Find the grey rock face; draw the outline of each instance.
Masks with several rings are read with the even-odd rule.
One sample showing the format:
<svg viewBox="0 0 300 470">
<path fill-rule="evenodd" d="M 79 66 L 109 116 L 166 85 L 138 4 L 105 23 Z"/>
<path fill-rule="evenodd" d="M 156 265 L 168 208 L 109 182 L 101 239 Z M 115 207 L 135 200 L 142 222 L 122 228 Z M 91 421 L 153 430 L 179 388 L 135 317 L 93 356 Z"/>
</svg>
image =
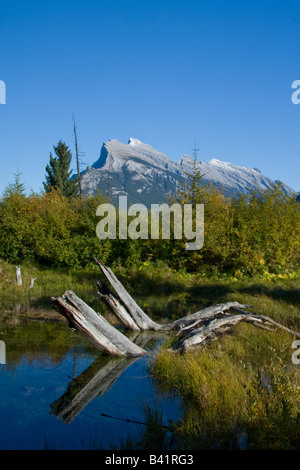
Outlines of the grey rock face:
<svg viewBox="0 0 300 470">
<path fill-rule="evenodd" d="M 99 159 L 91 166 L 81 173 L 83 194 L 94 195 L 99 189 L 106 196 L 109 192 L 110 202 L 117 203 L 119 195 L 127 195 L 129 204 L 139 202 L 147 205 L 166 202 L 173 192 L 174 194 L 187 177 L 187 173 L 191 172 L 191 163 L 193 159 L 188 155 L 183 155 L 178 162 L 174 162 L 165 155 L 149 145 L 131 137 L 127 145 L 115 140 L 111 140 L 103 144 Z M 215 159 L 205 162 L 201 162 L 199 166 L 201 173 L 205 175 L 203 179 L 204 184 L 210 182 L 219 188 L 223 188 L 225 195 L 247 193 L 254 189 L 264 189 L 272 187 L 275 182 L 260 173 L 259 169 L 242 167 Z M 284 185 L 284 189 L 288 192 L 294 192 L 290 188 Z"/>
</svg>

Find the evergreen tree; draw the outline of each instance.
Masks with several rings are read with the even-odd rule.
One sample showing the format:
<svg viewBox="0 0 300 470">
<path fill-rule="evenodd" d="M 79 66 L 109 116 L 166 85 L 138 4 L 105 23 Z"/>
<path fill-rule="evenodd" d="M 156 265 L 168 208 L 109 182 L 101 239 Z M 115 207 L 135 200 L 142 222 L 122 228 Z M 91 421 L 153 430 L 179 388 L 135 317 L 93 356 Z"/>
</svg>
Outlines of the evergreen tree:
<svg viewBox="0 0 300 470">
<path fill-rule="evenodd" d="M 70 179 L 72 172 L 70 168 L 72 158 L 72 154 L 67 145 L 63 142 L 59 141 L 57 145 L 53 147 L 56 155 L 54 158 L 51 152 L 50 155 L 50 161 L 46 168 L 46 182 L 42 184 L 44 185 L 45 192 L 49 192 L 53 189 L 57 189 L 67 198 L 77 197 L 79 193 L 78 178 Z"/>
<path fill-rule="evenodd" d="M 187 177 L 187 181 L 182 184 L 181 188 L 178 192 L 178 199 L 180 203 L 187 204 L 192 204 L 194 205 L 203 203 L 203 191 L 206 186 L 203 182 L 204 175 L 201 170 L 200 167 L 201 162 L 198 162 L 198 150 L 195 145 L 193 149 L 193 159 L 189 166 L 191 167 L 190 171 L 185 173 Z"/>
<path fill-rule="evenodd" d="M 14 176 L 14 182 L 9 184 L 5 189 L 3 193 L 4 197 L 8 197 L 12 195 L 25 195 L 25 191 L 26 189 L 25 185 L 21 180 L 21 175 L 23 174 L 18 171 Z"/>
</svg>

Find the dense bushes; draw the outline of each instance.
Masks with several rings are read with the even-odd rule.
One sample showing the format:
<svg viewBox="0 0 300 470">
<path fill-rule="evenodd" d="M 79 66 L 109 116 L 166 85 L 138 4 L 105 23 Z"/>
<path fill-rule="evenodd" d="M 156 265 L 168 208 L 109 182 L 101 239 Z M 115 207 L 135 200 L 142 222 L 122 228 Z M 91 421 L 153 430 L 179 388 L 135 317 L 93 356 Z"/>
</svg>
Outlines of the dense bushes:
<svg viewBox="0 0 300 470">
<path fill-rule="evenodd" d="M 185 251 L 185 240 L 139 240 L 99 240 L 96 235 L 96 226 L 100 219 L 96 215 L 96 208 L 105 201 L 102 196 L 66 199 L 59 192 L 54 191 L 41 195 L 35 194 L 27 196 L 18 191 L 7 191 L 0 204 L 0 258 L 15 263 L 31 260 L 47 265 L 62 266 L 86 266 L 93 263 L 93 257 L 97 256 L 110 265 L 119 264 L 123 265 L 162 261 L 174 268 L 206 274 L 228 274 L 238 276 L 246 274 L 281 275 L 298 270 L 300 257 L 300 220 L 299 203 L 284 193 L 281 187 L 277 186 L 272 190 L 253 194 L 235 199 L 226 198 L 216 189 L 204 188 L 202 198 L 205 209 L 205 237 L 203 249 L 196 251 Z"/>
<path fill-rule="evenodd" d="M 43 195 L 32 195 L 28 197 L 22 194 L 9 194 L 2 202 L 0 206 L 0 221 L 1 225 L 0 242 L 0 258 L 16 263 L 26 260 L 33 260 L 45 264 L 68 266 L 86 266 L 95 254 L 101 252 L 105 253 L 105 248 L 97 238 L 95 234 L 96 216 L 96 208 L 103 199 L 99 197 L 82 199 L 74 198 L 69 201 L 56 191 L 52 191 Z"/>
</svg>

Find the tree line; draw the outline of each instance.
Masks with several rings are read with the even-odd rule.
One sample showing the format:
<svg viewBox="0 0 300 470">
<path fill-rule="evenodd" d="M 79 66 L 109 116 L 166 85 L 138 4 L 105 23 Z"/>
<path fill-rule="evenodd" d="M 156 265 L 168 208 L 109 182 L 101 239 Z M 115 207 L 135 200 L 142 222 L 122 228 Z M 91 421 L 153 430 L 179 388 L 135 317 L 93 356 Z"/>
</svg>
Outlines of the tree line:
<svg viewBox="0 0 300 470">
<path fill-rule="evenodd" d="M 84 267 L 92 265 L 95 256 L 110 266 L 147 265 L 151 263 L 163 263 L 174 269 L 206 275 L 231 275 L 235 276 L 252 275 L 288 275 L 299 269 L 300 253 L 300 219 L 299 204 L 294 197 L 286 194 L 280 184 L 264 191 L 253 191 L 251 194 L 233 198 L 225 197 L 222 192 L 211 185 L 203 186 L 203 176 L 199 168 L 196 154 L 185 185 L 173 197 L 173 202 L 196 204 L 204 204 L 204 247 L 197 251 L 187 251 L 185 247 L 186 239 L 174 240 L 172 236 L 173 225 L 170 239 L 124 240 L 100 240 L 96 235 L 96 227 L 100 219 L 96 215 L 97 207 L 108 200 L 101 192 L 94 196 L 80 196 L 78 178 L 71 179 L 70 165 L 72 158 L 71 151 L 62 140 L 54 147 L 55 157 L 50 153 L 50 160 L 47 166 L 43 193 L 26 195 L 24 186 L 19 173 L 15 177 L 15 181 L 7 187 L 0 202 L 0 259 L 18 264 L 27 261 L 55 267 Z"/>
</svg>

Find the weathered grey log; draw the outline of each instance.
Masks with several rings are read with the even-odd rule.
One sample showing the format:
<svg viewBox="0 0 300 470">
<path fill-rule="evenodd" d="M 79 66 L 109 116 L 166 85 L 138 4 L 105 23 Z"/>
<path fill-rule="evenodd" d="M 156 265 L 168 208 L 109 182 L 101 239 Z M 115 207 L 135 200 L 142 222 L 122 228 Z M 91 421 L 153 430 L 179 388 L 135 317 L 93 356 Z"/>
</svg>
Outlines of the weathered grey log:
<svg viewBox="0 0 300 470">
<path fill-rule="evenodd" d="M 22 281 L 21 270 L 20 266 L 16 266 L 16 281 L 17 285 L 22 286 Z"/>
<path fill-rule="evenodd" d="M 300 334 L 274 321 L 268 317 L 244 312 L 238 314 L 221 316 L 221 318 L 213 319 L 197 328 L 191 328 L 182 332 L 179 340 L 172 345 L 171 350 L 178 352 L 185 352 L 194 348 L 199 345 L 203 345 L 214 340 L 228 331 L 233 326 L 242 321 L 249 322 L 256 326 L 257 326 L 271 330 L 263 325 L 265 323 L 287 331 L 292 334 L 300 337 Z"/>
<path fill-rule="evenodd" d="M 98 293 L 101 299 L 124 326 L 133 331 L 139 329 L 143 330 L 166 331 L 181 330 L 194 324 L 198 324 L 200 320 L 205 320 L 214 317 L 227 311 L 234 307 L 242 309 L 251 307 L 251 306 L 239 304 L 238 302 L 230 302 L 209 307 L 194 313 L 168 324 L 159 324 L 153 321 L 136 303 L 110 269 L 105 266 L 102 262 L 95 259 L 95 260 L 108 282 L 110 282 L 116 293 L 116 295 L 113 294 L 105 283 L 98 282 Z"/>
<path fill-rule="evenodd" d="M 69 326 L 73 328 L 94 345 L 99 351 L 115 356 L 141 356 L 147 354 L 146 351 L 133 343 L 124 335 L 109 323 L 99 314 L 98 314 L 71 291 L 66 291 L 63 297 L 51 298 L 55 306 L 68 320 Z"/>
<path fill-rule="evenodd" d="M 211 341 L 215 339 L 218 333 L 219 335 L 223 334 L 231 327 L 242 320 L 246 320 L 246 315 L 234 315 L 212 320 L 206 325 L 203 325 L 195 329 L 192 329 L 187 332 L 176 342 L 172 345 L 171 350 L 181 352 L 185 352 L 198 346 L 201 344 L 204 345 L 207 341 Z"/>
<path fill-rule="evenodd" d="M 271 330 L 270 326 L 282 329 L 292 334 L 300 337 L 300 334 L 276 322 L 268 317 L 246 312 L 245 308 L 253 308 L 252 306 L 241 304 L 237 302 L 229 302 L 222 304 L 214 305 L 183 317 L 169 324 L 158 324 L 154 322 L 143 312 L 144 328 L 152 329 L 156 331 L 176 331 L 180 338 L 173 346 L 172 350 L 186 351 L 198 345 L 206 343 L 225 333 L 230 328 L 241 321 L 247 321 L 258 327 Z M 125 309 L 122 314 L 125 312 L 127 325 L 130 329 L 130 317 L 136 318 L 136 304 L 131 302 L 126 302 L 129 297 L 132 301 L 131 297 L 110 269 L 96 259 L 96 261 L 102 272 L 117 294 L 115 297 L 106 285 L 104 289 L 102 299 L 119 320 L 124 324 L 124 319 L 120 313 L 120 305 L 125 305 Z M 105 293 L 110 297 L 110 303 L 105 298 Z M 231 315 L 234 311 L 238 315 Z"/>
<path fill-rule="evenodd" d="M 176 331 L 180 339 L 172 346 L 172 350 L 183 352 L 213 340 L 241 321 L 247 321 L 257 326 L 267 329 L 271 327 L 280 328 L 300 338 L 300 334 L 276 322 L 268 317 L 246 312 L 245 308 L 253 307 L 235 302 L 229 302 L 209 307 L 184 317 L 168 324 L 159 324 L 151 320 L 136 303 L 110 269 L 102 263 L 95 259 L 105 277 L 110 283 L 116 292 L 114 295 L 105 284 L 98 282 L 99 295 L 111 311 L 125 327 L 135 332 L 152 330 L 156 332 L 165 332 Z M 67 291 L 62 298 L 52 299 L 59 310 L 68 320 L 70 325 L 83 335 L 100 350 L 115 356 L 139 356 L 147 354 L 145 350 L 132 342 L 80 299 L 72 291 Z M 237 314 L 232 315 L 233 311 Z"/>
<path fill-rule="evenodd" d="M 114 296 L 105 283 L 101 282 L 97 282 L 98 288 L 98 293 L 101 299 L 118 320 L 128 329 L 134 331 L 141 331 L 141 330 L 132 317 L 128 311 L 124 306 L 119 300 L 119 299 Z"/>
<path fill-rule="evenodd" d="M 106 267 L 103 263 L 95 258 L 95 262 L 97 263 L 105 277 L 112 286 L 116 292 L 118 299 L 120 302 L 131 316 L 136 326 L 141 330 L 148 330 L 155 329 L 155 327 L 159 327 L 159 325 L 149 318 L 149 316 L 140 308 L 121 283 L 116 277 L 110 269 Z"/>
<path fill-rule="evenodd" d="M 232 309 L 237 307 L 241 311 L 246 308 L 252 308 L 252 306 L 240 304 L 237 302 L 228 302 L 223 304 L 219 304 L 205 308 L 192 314 L 190 314 L 175 321 L 171 325 L 171 330 L 182 331 L 186 329 L 195 328 L 202 322 L 214 318 L 219 315 L 225 314 Z"/>
</svg>

